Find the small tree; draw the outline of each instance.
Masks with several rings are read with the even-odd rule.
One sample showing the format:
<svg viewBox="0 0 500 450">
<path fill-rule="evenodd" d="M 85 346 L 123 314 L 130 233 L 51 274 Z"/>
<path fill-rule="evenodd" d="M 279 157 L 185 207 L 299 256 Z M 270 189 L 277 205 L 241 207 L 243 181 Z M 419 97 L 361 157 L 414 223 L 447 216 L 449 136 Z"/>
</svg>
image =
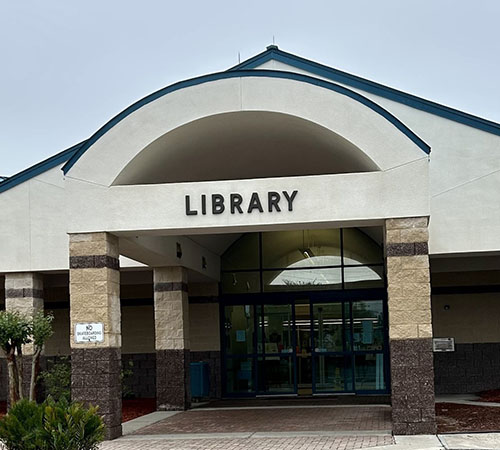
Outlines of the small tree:
<svg viewBox="0 0 500 450">
<path fill-rule="evenodd" d="M 30 320 L 17 312 L 5 311 L 0 311 L 0 347 L 6 354 L 8 366 L 9 388 L 9 399 L 11 406 L 23 397 L 22 380 L 22 346 L 31 342 L 32 324 Z M 18 356 L 16 359 L 16 351 Z"/>
<path fill-rule="evenodd" d="M 34 315 L 32 322 L 32 330 L 31 332 L 34 349 L 32 361 L 30 386 L 29 397 L 30 401 L 36 401 L 36 387 L 40 371 L 40 356 L 46 341 L 53 335 L 52 324 L 54 317 L 51 313 L 45 316 L 43 312 L 39 312 Z"/>
</svg>

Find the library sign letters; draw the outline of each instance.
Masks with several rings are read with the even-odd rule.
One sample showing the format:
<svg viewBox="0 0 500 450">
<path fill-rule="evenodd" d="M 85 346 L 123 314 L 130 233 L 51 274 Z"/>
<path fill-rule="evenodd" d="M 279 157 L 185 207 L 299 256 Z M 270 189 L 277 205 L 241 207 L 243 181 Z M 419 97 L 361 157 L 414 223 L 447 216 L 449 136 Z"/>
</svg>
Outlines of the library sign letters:
<svg viewBox="0 0 500 450">
<path fill-rule="evenodd" d="M 185 214 L 188 216 L 205 215 L 210 214 L 215 215 L 224 214 L 251 214 L 269 212 L 269 213 L 286 211 L 293 211 L 294 202 L 298 194 L 298 190 L 292 191 L 270 191 L 265 194 L 260 194 L 255 192 L 246 197 L 238 193 L 233 193 L 226 195 L 216 193 L 211 195 L 201 194 L 199 198 L 192 198 L 190 194 L 185 196 Z"/>
</svg>

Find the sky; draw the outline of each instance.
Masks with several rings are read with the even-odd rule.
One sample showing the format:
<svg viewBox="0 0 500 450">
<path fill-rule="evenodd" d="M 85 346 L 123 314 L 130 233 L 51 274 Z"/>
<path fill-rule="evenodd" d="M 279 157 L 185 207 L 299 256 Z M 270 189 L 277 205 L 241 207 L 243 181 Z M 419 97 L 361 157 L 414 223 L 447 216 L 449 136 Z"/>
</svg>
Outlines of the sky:
<svg viewBox="0 0 500 450">
<path fill-rule="evenodd" d="M 150 93 L 183 79 L 224 70 L 252 56 L 261 52 L 274 41 L 281 49 L 345 71 L 500 123 L 500 0 L 415 0 L 245 1 L 91 0 L 0 0 L 0 175 L 10 176 L 89 137 L 111 118 L 131 104 Z"/>
</svg>

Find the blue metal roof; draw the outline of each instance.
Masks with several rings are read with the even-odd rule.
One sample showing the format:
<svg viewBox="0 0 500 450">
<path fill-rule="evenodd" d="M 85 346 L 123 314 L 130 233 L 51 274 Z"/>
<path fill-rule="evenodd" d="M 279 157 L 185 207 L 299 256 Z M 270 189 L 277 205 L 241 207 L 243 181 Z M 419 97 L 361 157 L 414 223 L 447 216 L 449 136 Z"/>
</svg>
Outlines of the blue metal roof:
<svg viewBox="0 0 500 450">
<path fill-rule="evenodd" d="M 0 182 L 0 193 L 9 189 L 60 164 L 65 163 L 63 170 L 65 174 L 81 155 L 103 134 L 133 111 L 167 93 L 186 87 L 218 79 L 246 76 L 278 76 L 310 82 L 318 85 L 327 84 L 335 87 L 336 91 L 340 88 L 345 89 L 344 94 L 349 96 L 356 95 L 358 101 L 369 102 L 371 107 L 389 120 L 399 129 L 403 132 L 426 153 L 430 153 L 430 147 L 395 117 L 377 104 L 355 92 L 338 85 L 302 75 L 270 70 L 260 71 L 254 69 L 270 60 L 275 60 L 333 81 L 377 95 L 444 118 L 500 136 L 500 124 L 424 99 L 336 69 L 326 66 L 280 50 L 277 46 L 269 46 L 265 51 L 223 72 L 204 76 L 180 82 L 160 90 L 135 103 L 109 121 L 90 138 L 75 145 L 29 168 Z"/>
<path fill-rule="evenodd" d="M 439 104 L 357 76 L 332 68 L 280 50 L 277 46 L 271 45 L 263 52 L 229 69 L 233 70 L 252 69 L 258 67 L 268 61 L 274 60 L 328 79 L 399 103 L 475 128 L 500 136 L 500 124 L 456 109 Z"/>
<path fill-rule="evenodd" d="M 178 90 L 208 82 L 224 79 L 252 77 L 290 79 L 322 87 L 323 88 L 334 91 L 351 98 L 358 102 L 363 104 L 382 116 L 410 139 L 426 153 L 430 154 L 430 146 L 427 144 L 410 129 L 397 118 L 378 104 L 358 93 L 343 86 L 324 80 L 294 72 L 250 69 L 252 70 L 231 70 L 202 76 L 179 82 L 159 90 L 140 100 L 124 110 L 108 122 L 84 143 L 73 155 L 63 167 L 62 171 L 66 174 L 81 156 L 101 137 L 113 127 L 133 112 L 165 95 Z"/>
<path fill-rule="evenodd" d="M 63 151 L 12 176 L 0 182 L 0 193 L 12 188 L 24 182 L 25 181 L 51 169 L 69 160 L 86 141 L 83 141 Z"/>
</svg>

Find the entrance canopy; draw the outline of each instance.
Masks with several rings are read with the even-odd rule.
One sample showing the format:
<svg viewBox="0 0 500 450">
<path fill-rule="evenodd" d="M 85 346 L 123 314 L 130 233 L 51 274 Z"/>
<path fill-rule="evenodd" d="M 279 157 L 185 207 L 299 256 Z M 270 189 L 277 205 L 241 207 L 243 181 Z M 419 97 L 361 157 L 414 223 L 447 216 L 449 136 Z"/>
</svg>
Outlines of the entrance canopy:
<svg viewBox="0 0 500 450">
<path fill-rule="evenodd" d="M 64 167 L 68 210 L 68 233 L 103 230 L 126 235 L 154 234 L 159 235 L 253 231 L 286 225 L 301 228 L 311 225 L 362 226 L 392 217 L 429 216 L 428 174 L 428 146 L 400 121 L 374 102 L 340 85 L 295 73 L 260 70 L 226 72 L 183 82 L 160 91 L 133 105 L 103 127 L 77 151 Z M 293 209 L 284 200 L 295 195 Z M 281 200 L 277 208 L 272 202 Z"/>
<path fill-rule="evenodd" d="M 121 174 L 134 158 L 138 158 L 136 170 L 150 170 L 150 162 L 162 152 L 175 153 L 192 146 L 196 147 L 195 155 L 208 153 L 205 158 L 217 158 L 219 153 L 210 153 L 217 141 L 217 136 L 206 135 L 207 125 L 216 125 L 209 128 L 210 132 L 223 131 L 224 138 L 229 142 L 235 139 L 234 132 L 246 125 L 239 120 L 253 120 L 249 129 L 245 126 L 245 135 L 250 133 L 255 143 L 256 136 L 251 134 L 252 127 L 258 133 L 266 123 L 269 137 L 264 147 L 254 148 L 254 157 L 264 159 L 268 156 L 265 151 L 274 138 L 286 143 L 286 136 L 292 137 L 300 135 L 300 144 L 311 132 L 299 133 L 307 121 L 322 127 L 334 134 L 329 137 L 331 152 L 336 150 L 342 163 L 350 142 L 354 160 L 364 159 L 365 170 L 378 168 L 383 170 L 426 157 L 430 149 L 425 143 L 400 121 L 374 102 L 351 90 L 339 85 L 296 73 L 252 70 L 225 72 L 180 83 L 153 94 L 128 108 L 102 128 L 80 148 L 64 167 L 65 176 L 108 186 L 140 179 L 140 174 L 129 169 Z M 278 113 L 303 119 L 295 123 L 285 123 L 276 116 L 242 115 L 236 120 L 232 117 L 213 118 L 221 113 L 248 112 Z M 198 122 L 190 131 L 190 142 L 179 141 L 183 126 L 211 116 L 211 122 Z M 325 133 L 314 133 L 316 137 L 310 141 L 310 147 L 324 147 Z M 339 170 L 346 171 L 355 166 L 344 161 Z M 193 180 L 193 175 L 180 175 L 182 181 Z M 254 178 L 254 173 L 236 175 L 242 178 Z M 192 167 L 181 167 L 181 172 L 189 173 Z M 263 173 L 267 176 L 279 176 L 280 173 Z M 171 140 L 163 136 L 174 132 Z M 219 119 L 228 118 L 226 126 Z M 284 175 L 298 175 L 285 170 Z M 237 145 L 241 148 L 244 144 L 238 140 Z M 307 166 L 302 175 L 308 174 Z M 276 129 L 270 134 L 269 128 Z M 165 159 L 155 160 L 161 163 Z"/>
</svg>

